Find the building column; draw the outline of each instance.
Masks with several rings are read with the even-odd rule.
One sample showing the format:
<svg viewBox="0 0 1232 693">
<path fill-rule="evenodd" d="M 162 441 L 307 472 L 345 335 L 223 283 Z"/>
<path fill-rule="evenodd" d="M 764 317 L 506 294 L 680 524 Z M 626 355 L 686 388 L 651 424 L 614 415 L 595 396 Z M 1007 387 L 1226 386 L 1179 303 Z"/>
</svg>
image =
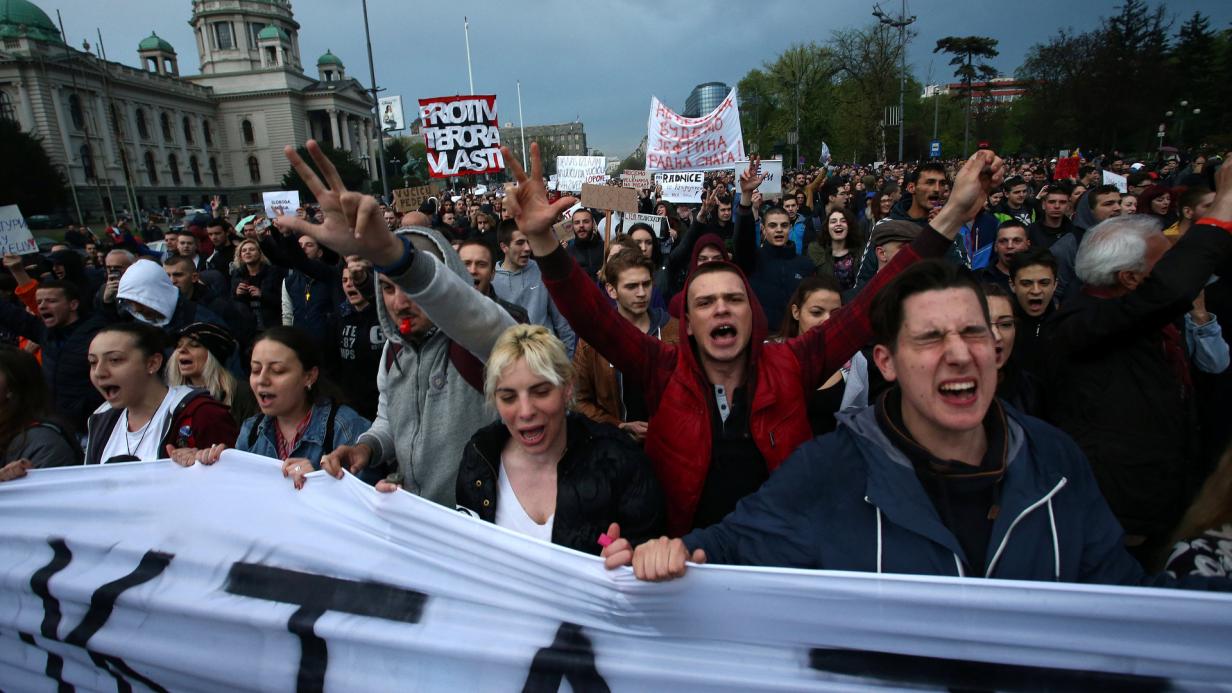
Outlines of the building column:
<svg viewBox="0 0 1232 693">
<path fill-rule="evenodd" d="M 350 116 L 344 113 L 340 113 L 342 124 L 343 149 L 348 152 L 352 152 L 350 129 Z"/>
<path fill-rule="evenodd" d="M 338 113 L 336 109 L 331 108 L 326 110 L 330 121 L 332 138 L 331 145 L 335 148 L 339 148 L 340 144 L 340 138 L 338 122 Z"/>
</svg>

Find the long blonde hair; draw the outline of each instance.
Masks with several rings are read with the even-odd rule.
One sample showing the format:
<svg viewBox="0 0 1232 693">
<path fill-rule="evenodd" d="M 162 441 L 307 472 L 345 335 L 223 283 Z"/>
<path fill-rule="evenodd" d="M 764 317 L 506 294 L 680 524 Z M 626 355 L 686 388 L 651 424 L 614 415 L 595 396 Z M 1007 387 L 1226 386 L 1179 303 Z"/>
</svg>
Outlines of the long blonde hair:
<svg viewBox="0 0 1232 693">
<path fill-rule="evenodd" d="M 213 354 L 207 348 L 205 365 L 202 371 L 202 377 L 206 388 L 214 399 L 228 406 L 232 406 L 237 387 L 237 382 L 233 375 L 222 366 Z M 172 358 L 167 367 L 167 380 L 169 385 L 174 386 L 189 384 L 180 372 L 178 359 Z M 203 346 L 198 341 L 192 340 L 197 347 Z"/>
<path fill-rule="evenodd" d="M 574 370 L 563 343 L 544 326 L 532 324 L 517 324 L 506 329 L 496 341 L 485 366 L 484 394 L 489 403 L 494 402 L 498 383 L 505 370 L 523 358 L 532 372 L 562 389 L 569 389 L 572 381 Z"/>
</svg>

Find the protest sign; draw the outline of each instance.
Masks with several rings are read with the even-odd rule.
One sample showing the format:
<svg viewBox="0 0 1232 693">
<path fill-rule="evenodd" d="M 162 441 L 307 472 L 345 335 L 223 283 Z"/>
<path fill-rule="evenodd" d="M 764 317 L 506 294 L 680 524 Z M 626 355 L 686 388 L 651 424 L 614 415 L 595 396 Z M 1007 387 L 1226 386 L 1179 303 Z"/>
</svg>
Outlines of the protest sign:
<svg viewBox="0 0 1232 693">
<path fill-rule="evenodd" d="M 665 173 L 659 173 L 655 175 L 655 183 L 662 187 L 661 199 L 675 203 L 701 203 L 704 185 L 704 173 L 700 171 L 695 172 Z"/>
<path fill-rule="evenodd" d="M 606 161 L 605 157 L 585 156 L 558 156 L 556 178 L 559 190 L 565 192 L 580 192 L 584 183 L 602 183 L 606 181 Z"/>
<path fill-rule="evenodd" d="M 279 461 L 229 450 L 216 465 L 181 468 L 165 460 L 41 469 L 0 485 L 0 675 L 6 690 L 385 690 L 556 690 L 563 678 L 575 690 L 675 690 L 931 689 L 1174 690 L 1219 688 L 1232 679 L 1232 598 L 1225 594 L 1135 587 L 708 565 L 690 566 L 686 577 L 668 584 L 638 582 L 627 568 L 607 572 L 601 560 L 496 526 L 401 491 L 383 495 L 346 472 L 340 481 L 317 470 L 298 492 L 282 475 Z"/>
<path fill-rule="evenodd" d="M 1102 172 L 1102 183 L 1105 185 L 1115 185 L 1119 191 L 1123 194 L 1128 192 L 1127 177 L 1110 171 L 1106 170 Z"/>
<path fill-rule="evenodd" d="M 575 234 L 574 233 L 571 219 L 565 219 L 553 225 L 553 227 L 558 241 L 563 243 L 573 239 Z"/>
<path fill-rule="evenodd" d="M 388 131 L 397 131 L 405 129 L 404 111 L 403 106 L 402 97 L 397 95 L 383 97 L 379 99 L 379 111 L 381 115 L 381 125 L 383 130 Z"/>
<path fill-rule="evenodd" d="M 23 215 L 17 205 L 0 206 L 0 249 L 3 253 L 21 255 L 38 251 L 37 245 L 33 238 Z"/>
<path fill-rule="evenodd" d="M 477 195 L 485 195 L 488 193 L 488 189 L 486 185 L 476 185 L 472 191 L 472 194 Z"/>
<path fill-rule="evenodd" d="M 501 172 L 504 168 L 503 156 L 500 151 L 499 126 L 494 95 L 473 95 L 469 96 L 441 97 L 419 100 L 422 129 L 425 138 L 430 174 L 433 178 Z"/>
<path fill-rule="evenodd" d="M 274 219 L 284 214 L 294 215 L 300 207 L 300 196 L 298 190 L 286 191 L 266 192 L 262 193 L 264 208 L 267 218 Z"/>
<path fill-rule="evenodd" d="M 1053 177 L 1054 181 L 1058 181 L 1066 179 L 1077 179 L 1080 168 L 1080 159 L 1075 156 L 1059 158 L 1055 166 Z"/>
<path fill-rule="evenodd" d="M 638 192 L 631 188 L 602 185 L 583 184 L 581 199 L 583 205 L 592 209 L 613 210 L 625 212 L 635 212 L 638 208 Z"/>
<path fill-rule="evenodd" d="M 767 174 L 767 176 L 758 189 L 765 199 L 778 199 L 782 197 L 783 160 L 779 159 L 761 160 L 760 164 L 762 173 Z M 749 161 L 737 162 L 735 169 L 735 174 L 737 182 L 749 166 Z"/>
<path fill-rule="evenodd" d="M 642 223 L 649 225 L 656 237 L 664 237 L 667 232 L 668 221 L 666 216 L 650 214 L 613 212 L 610 216 L 610 225 L 614 233 L 628 233 L 633 224 Z"/>
<path fill-rule="evenodd" d="M 418 210 L 422 204 L 435 194 L 434 186 L 428 185 L 399 189 L 393 190 L 394 204 L 396 210 L 400 213 L 405 213 Z"/>
<path fill-rule="evenodd" d="M 549 176 L 547 187 L 548 190 L 557 191 L 559 188 L 558 176 L 555 173 Z"/>
<path fill-rule="evenodd" d="M 621 175 L 621 186 L 636 189 L 647 189 L 652 187 L 650 172 L 643 170 L 625 170 Z"/>
<path fill-rule="evenodd" d="M 738 161 L 746 158 L 742 136 L 737 97 L 737 91 L 734 87 L 722 102 L 710 113 L 699 118 L 687 118 L 679 115 L 652 96 L 648 126 L 646 156 L 646 170 L 654 172 L 663 171 L 701 171 L 731 168 Z"/>
</svg>

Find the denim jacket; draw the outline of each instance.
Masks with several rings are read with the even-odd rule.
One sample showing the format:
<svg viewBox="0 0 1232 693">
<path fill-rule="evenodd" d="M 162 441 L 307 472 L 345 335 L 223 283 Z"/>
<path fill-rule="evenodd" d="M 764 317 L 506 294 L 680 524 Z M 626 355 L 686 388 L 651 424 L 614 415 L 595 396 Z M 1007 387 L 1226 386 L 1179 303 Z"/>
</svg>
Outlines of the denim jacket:
<svg viewBox="0 0 1232 693">
<path fill-rule="evenodd" d="M 289 457 L 305 458 L 311 461 L 314 469 L 319 469 L 320 457 L 341 445 L 354 445 L 359 436 L 370 428 L 371 422 L 346 405 L 339 405 L 335 415 L 332 444 L 329 451 L 324 449 L 332 400 L 324 399 L 314 404 L 309 424 Z M 277 459 L 276 421 L 267 416 L 259 414 L 244 420 L 236 444 L 236 449 Z M 256 438 L 250 446 L 249 442 L 253 425 L 257 427 Z"/>
</svg>

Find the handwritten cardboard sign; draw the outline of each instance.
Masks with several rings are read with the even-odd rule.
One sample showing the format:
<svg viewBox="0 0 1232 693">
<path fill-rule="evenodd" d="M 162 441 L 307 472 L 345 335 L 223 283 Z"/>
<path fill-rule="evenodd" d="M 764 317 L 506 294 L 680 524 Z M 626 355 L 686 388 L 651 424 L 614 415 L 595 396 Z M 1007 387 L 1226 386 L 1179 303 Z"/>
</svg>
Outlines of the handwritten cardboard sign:
<svg viewBox="0 0 1232 693">
<path fill-rule="evenodd" d="M 397 189 L 393 191 L 394 203 L 395 209 L 400 213 L 405 213 L 418 210 L 421 205 L 429 198 L 435 194 L 434 186 L 428 185 L 409 188 Z"/>
<path fill-rule="evenodd" d="M 778 199 L 782 197 L 783 162 L 780 158 L 771 160 L 762 160 L 760 164 L 762 173 L 768 175 L 758 189 L 765 199 Z M 736 163 L 735 174 L 737 181 L 749 167 L 748 160 Z"/>
<path fill-rule="evenodd" d="M 613 210 L 625 212 L 636 212 L 638 208 L 638 192 L 632 188 L 587 184 L 583 183 L 581 195 L 582 205 L 594 209 Z"/>
</svg>

